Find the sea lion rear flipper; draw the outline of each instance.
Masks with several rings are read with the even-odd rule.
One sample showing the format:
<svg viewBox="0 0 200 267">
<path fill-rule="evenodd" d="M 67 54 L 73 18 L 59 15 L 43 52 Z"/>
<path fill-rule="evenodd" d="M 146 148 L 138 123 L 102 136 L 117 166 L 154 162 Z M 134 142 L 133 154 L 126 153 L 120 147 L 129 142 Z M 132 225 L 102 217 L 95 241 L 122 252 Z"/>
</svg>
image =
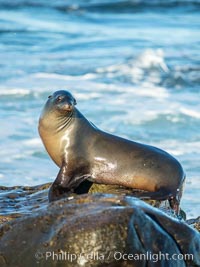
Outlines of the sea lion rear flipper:
<svg viewBox="0 0 200 267">
<path fill-rule="evenodd" d="M 175 193 L 172 194 L 170 191 L 167 191 L 163 188 L 158 191 L 155 192 L 139 191 L 133 194 L 135 196 L 143 200 L 150 200 L 150 199 L 163 201 L 164 200 L 168 200 L 171 207 L 176 213 L 177 214 L 179 214 L 180 210 L 180 198 L 178 193 L 176 193 L 180 191 L 179 190 Z"/>
</svg>

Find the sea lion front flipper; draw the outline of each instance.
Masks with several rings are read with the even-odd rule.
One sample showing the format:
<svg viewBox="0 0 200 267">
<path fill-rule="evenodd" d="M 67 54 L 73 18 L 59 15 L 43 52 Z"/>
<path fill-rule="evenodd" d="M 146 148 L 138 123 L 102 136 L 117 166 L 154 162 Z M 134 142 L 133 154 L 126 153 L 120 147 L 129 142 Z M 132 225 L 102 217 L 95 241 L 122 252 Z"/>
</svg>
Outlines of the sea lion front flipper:
<svg viewBox="0 0 200 267">
<path fill-rule="evenodd" d="M 69 194 L 70 190 L 68 186 L 67 186 L 70 180 L 71 180 L 69 176 L 66 175 L 67 171 L 66 168 L 67 167 L 63 165 L 60 169 L 58 174 L 55 180 L 52 184 L 49 190 L 49 195 L 48 193 L 49 200 L 50 202 L 61 198 L 59 197 L 63 194 Z"/>
<path fill-rule="evenodd" d="M 89 188 L 91 184 L 88 180 L 88 184 L 87 181 L 88 175 L 83 175 L 79 174 L 76 170 L 71 170 L 67 164 L 65 164 L 67 163 L 63 164 L 56 178 L 56 179 L 51 186 L 49 190 L 49 196 L 48 194 L 49 200 L 50 202 L 65 197 L 72 195 L 74 193 L 78 193 L 79 195 L 79 190 L 82 194 L 83 193 L 82 191 L 88 192 Z M 82 184 L 81 185 L 81 186 L 78 185 Z"/>
</svg>

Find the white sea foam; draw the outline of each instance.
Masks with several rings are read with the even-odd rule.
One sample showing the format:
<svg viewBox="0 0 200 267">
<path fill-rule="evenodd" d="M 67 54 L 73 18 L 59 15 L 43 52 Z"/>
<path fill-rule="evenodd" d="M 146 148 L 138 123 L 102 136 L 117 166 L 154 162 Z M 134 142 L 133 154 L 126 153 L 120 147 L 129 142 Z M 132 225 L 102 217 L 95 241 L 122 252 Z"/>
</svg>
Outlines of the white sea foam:
<svg viewBox="0 0 200 267">
<path fill-rule="evenodd" d="M 76 93 L 74 94 L 77 99 L 82 100 L 89 100 L 99 98 L 103 95 L 101 93 L 89 92 L 87 94 L 84 92 L 82 93 Z"/>
<path fill-rule="evenodd" d="M 113 65 L 107 67 L 99 68 L 97 69 L 97 73 L 104 74 L 105 74 L 110 78 L 124 77 L 124 78 L 133 82 L 134 83 L 138 83 L 146 81 L 146 82 L 151 83 L 156 83 L 154 82 L 160 83 L 161 79 L 159 71 L 161 71 L 165 72 L 169 72 L 169 69 L 164 59 L 164 51 L 161 49 L 147 49 L 135 59 L 132 59 L 124 63 Z M 158 70 L 158 72 L 155 72 L 155 69 Z"/>
<path fill-rule="evenodd" d="M 77 81 L 84 80 L 88 80 L 97 78 L 97 75 L 92 73 L 88 73 L 83 75 L 75 75 L 77 76 L 71 75 L 64 75 L 52 73 L 45 73 L 39 72 L 41 73 L 37 73 L 33 75 L 37 78 L 50 79 L 48 78 L 58 80 L 64 80 L 68 81 L 69 80 L 75 81 L 79 80 Z"/>
<path fill-rule="evenodd" d="M 11 88 L 7 90 L 4 89 L 2 94 L 26 94 L 33 93 L 36 95 L 47 90 L 52 91 L 61 89 L 74 90 L 79 92 L 81 87 L 83 92 L 87 89 L 87 99 L 98 97 L 105 92 L 113 91 L 117 92 L 128 93 L 132 95 L 151 97 L 159 99 L 167 98 L 170 95 L 166 88 L 159 86 L 155 86 L 155 80 L 159 81 L 160 77 L 158 73 L 145 76 L 145 68 L 149 68 L 157 66 L 159 68 L 167 70 L 165 64 L 162 50 L 147 50 L 137 58 L 139 59 L 132 60 L 123 64 L 119 64 L 102 68 L 98 68 L 96 73 L 88 73 L 81 75 L 73 76 L 75 75 L 68 75 L 40 72 L 23 77 L 22 82 L 25 83 L 27 79 L 32 87 L 28 89 L 16 88 Z M 102 77 L 102 73 L 112 77 L 122 76 L 130 78 L 136 85 L 130 85 L 130 83 L 114 83 L 110 84 L 98 81 L 95 80 Z M 95 88 L 95 93 L 91 91 L 90 95 L 87 88 Z M 19 85 L 21 83 L 20 79 L 12 81 Z"/>
<path fill-rule="evenodd" d="M 41 142 L 40 138 L 31 138 L 33 139 L 25 140 L 24 139 L 23 143 L 25 146 L 32 147 L 40 147 L 41 146 Z"/>
<path fill-rule="evenodd" d="M 183 144 L 183 141 L 180 140 L 168 139 L 166 141 L 162 141 L 158 143 L 158 146 L 162 148 L 172 154 L 176 156 L 178 156 L 190 154 L 197 154 L 197 151 L 200 151 L 200 141 L 189 141 Z"/>
<path fill-rule="evenodd" d="M 28 95 L 30 94 L 30 90 L 29 89 L 15 88 L 0 88 L 0 96 L 13 95 Z"/>
<path fill-rule="evenodd" d="M 156 86 L 153 85 L 147 82 L 143 82 L 141 85 L 141 88 L 138 88 L 137 92 L 134 92 L 137 94 L 143 96 L 148 96 L 156 98 L 161 99 L 169 97 L 169 93 L 164 87 Z"/>
<path fill-rule="evenodd" d="M 165 62 L 164 57 L 164 51 L 161 49 L 157 49 L 155 50 L 151 49 L 147 49 L 139 56 L 136 62 L 136 64 L 142 68 L 149 68 L 156 67 L 160 67 L 163 71 L 168 72 L 169 70 Z"/>
<path fill-rule="evenodd" d="M 181 113 L 194 118 L 199 119 L 200 117 L 200 112 L 196 111 L 191 108 L 191 109 L 183 107 L 181 107 L 180 110 Z"/>
</svg>

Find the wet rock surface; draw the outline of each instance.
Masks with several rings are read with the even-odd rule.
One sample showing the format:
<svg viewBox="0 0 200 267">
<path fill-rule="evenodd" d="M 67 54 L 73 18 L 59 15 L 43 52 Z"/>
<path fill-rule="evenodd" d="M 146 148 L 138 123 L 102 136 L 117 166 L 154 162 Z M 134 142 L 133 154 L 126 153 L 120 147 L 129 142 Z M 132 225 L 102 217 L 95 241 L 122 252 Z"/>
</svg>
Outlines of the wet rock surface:
<svg viewBox="0 0 200 267">
<path fill-rule="evenodd" d="M 26 186 L 20 186 L 8 187 L 0 186 L 0 224 L 3 223 L 7 222 L 25 215 L 30 214 L 44 208 L 48 205 L 48 190 L 51 183 L 46 183 L 48 184 L 44 184 L 36 186 L 30 187 Z"/>
<path fill-rule="evenodd" d="M 200 266 L 200 234 L 185 223 L 170 217 L 157 209 L 136 198 L 118 194 L 89 194 L 74 196 L 49 204 L 47 200 L 47 196 L 49 184 L 36 187 L 24 188 L 26 187 L 1 188 L 0 199 L 0 208 L 2 223 L 0 230 L 0 266 L 13 266 L 17 267 L 34 266 L 113 266 Z M 195 220 L 190 223 L 195 224 Z M 138 257 L 143 257 L 141 261 Z"/>
</svg>

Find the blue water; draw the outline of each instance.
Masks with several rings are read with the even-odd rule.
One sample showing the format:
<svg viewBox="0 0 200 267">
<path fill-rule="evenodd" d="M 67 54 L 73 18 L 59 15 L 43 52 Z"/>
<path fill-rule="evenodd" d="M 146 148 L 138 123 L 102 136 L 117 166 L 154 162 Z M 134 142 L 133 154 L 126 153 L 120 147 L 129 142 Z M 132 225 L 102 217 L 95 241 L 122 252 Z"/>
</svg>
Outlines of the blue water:
<svg viewBox="0 0 200 267">
<path fill-rule="evenodd" d="M 55 1 L 41 0 L 0 0 L 0 141 L 0 185 L 35 185 L 55 180 L 58 169 L 48 156 L 43 147 L 37 131 L 38 117 L 47 96 L 54 91 L 60 89 L 66 89 L 72 92 L 76 97 L 80 111 L 95 124 L 106 131 L 137 141 L 157 146 L 173 154 L 181 163 L 187 175 L 187 180 L 182 205 L 189 217 L 200 215 L 199 200 L 200 181 L 199 177 L 200 171 L 200 81 L 200 1 L 182 0 L 178 1 L 138 0 L 129 1 L 105 0 L 71 1 L 59 0 Z"/>
</svg>

